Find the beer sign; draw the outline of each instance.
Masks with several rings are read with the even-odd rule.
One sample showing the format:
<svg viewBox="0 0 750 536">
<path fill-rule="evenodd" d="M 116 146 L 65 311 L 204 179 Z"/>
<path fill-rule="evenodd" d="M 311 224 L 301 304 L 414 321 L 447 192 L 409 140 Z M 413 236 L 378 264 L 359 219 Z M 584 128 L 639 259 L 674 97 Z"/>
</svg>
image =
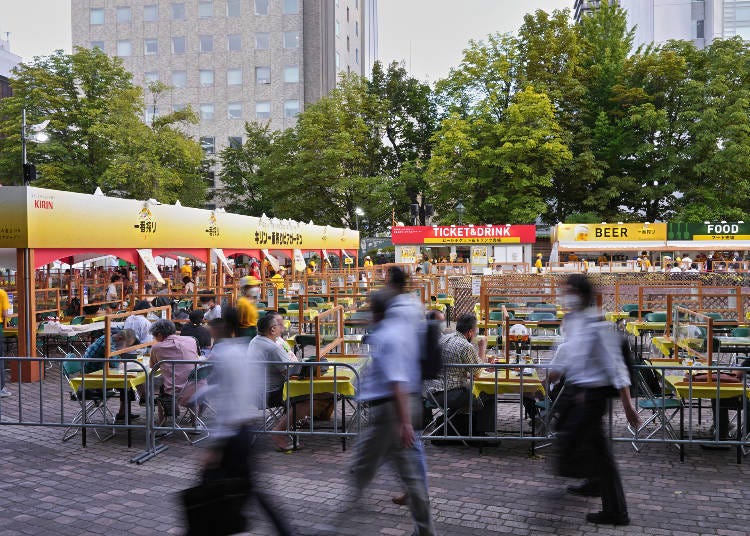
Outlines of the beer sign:
<svg viewBox="0 0 750 536">
<path fill-rule="evenodd" d="M 667 223 L 625 223 L 611 224 L 603 223 L 601 224 L 558 224 L 557 229 L 557 240 L 561 242 L 595 242 L 608 241 L 617 242 L 640 241 L 662 241 L 666 239 L 667 229 Z"/>
</svg>

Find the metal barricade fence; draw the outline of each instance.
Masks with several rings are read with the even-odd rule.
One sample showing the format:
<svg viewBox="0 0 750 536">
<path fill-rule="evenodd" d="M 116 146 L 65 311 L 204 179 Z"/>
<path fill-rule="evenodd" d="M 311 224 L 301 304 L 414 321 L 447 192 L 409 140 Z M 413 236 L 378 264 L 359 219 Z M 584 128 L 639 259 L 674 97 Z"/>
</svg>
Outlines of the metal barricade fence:
<svg viewBox="0 0 750 536">
<path fill-rule="evenodd" d="M 246 386 L 252 397 L 254 413 L 246 415 L 260 422 L 253 428 L 257 434 L 291 436 L 296 448 L 300 437 L 311 436 L 341 438 L 344 449 L 348 438 L 356 437 L 360 433 L 363 409 L 355 394 L 360 378 L 358 365 L 336 361 L 305 362 L 252 362 L 248 364 L 256 374 L 255 383 Z M 212 372 L 207 369 L 222 367 L 222 362 L 210 359 L 190 360 L 165 360 L 157 362 L 148 374 L 149 392 L 154 393 L 151 407 L 156 418 L 148 428 L 147 449 L 133 460 L 142 463 L 165 450 L 167 446 L 158 440 L 175 433 L 181 434 L 192 444 L 206 439 L 217 430 L 209 416 L 216 411 L 211 404 L 212 396 L 221 396 L 216 388 L 211 388 Z M 185 376 L 186 370 L 176 371 L 174 365 L 191 366 L 187 382 L 178 392 L 166 393 L 158 386 L 163 384 L 165 372 L 170 379 L 172 386 L 179 384 L 178 379 Z M 266 367 L 283 369 L 284 383 L 281 392 L 269 389 Z M 334 420 L 324 428 L 319 426 L 321 420 L 315 418 L 315 408 L 332 403 Z M 277 431 L 273 426 L 282 419 L 287 425 Z M 300 424 L 299 413 L 311 416 Z M 328 369 L 325 374 L 315 371 L 322 368 Z M 340 402 L 340 416 L 336 412 L 336 407 Z"/>
<path fill-rule="evenodd" d="M 145 450 L 130 460 L 141 464 L 167 448 L 158 442 L 162 434 L 181 433 L 189 440 L 192 433 L 209 434 L 215 429 L 210 417 L 211 397 L 206 395 L 208 417 L 199 411 L 182 423 L 176 419 L 179 398 L 168 398 L 167 406 L 157 398 L 156 380 L 169 364 L 191 365 L 192 369 L 187 386 L 211 379 L 198 374 L 206 365 L 221 366 L 209 360 L 159 362 L 152 370 L 138 360 L 120 360 L 128 369 L 128 376 L 115 369 L 105 374 L 88 373 L 83 380 L 66 372 L 64 363 L 107 365 L 104 359 L 4 357 L 6 363 L 18 368 L 16 381 L 8 384 L 14 391 L 15 399 L 0 398 L 0 426 L 32 426 L 66 428 L 65 439 L 71 439 L 79 430 L 85 447 L 87 431 L 101 429 L 145 432 Z M 658 433 L 628 429 L 619 410 L 609 413 L 609 436 L 613 441 L 631 443 L 635 446 L 652 444 L 736 446 L 738 463 L 750 443 L 748 432 L 748 385 L 745 377 L 750 368 L 732 365 L 706 366 L 676 366 L 655 364 L 634 367 L 642 374 L 648 371 L 657 375 L 661 387 L 655 391 L 638 384 L 638 396 L 633 402 L 641 412 L 643 422 L 654 415 Z M 477 442 L 506 441 L 531 441 L 532 453 L 538 442 L 548 443 L 555 434 L 555 414 L 560 398 L 550 399 L 547 381 L 551 364 L 511 363 L 456 364 L 443 368 L 442 377 L 444 382 L 451 371 L 462 371 L 470 396 L 456 414 L 449 401 L 450 391 L 425 384 L 424 399 L 428 408 L 437 413 L 432 428 L 425 428 L 425 440 L 452 440 Z M 344 442 L 358 434 L 367 416 L 367 405 L 354 397 L 361 378 L 363 359 L 356 362 L 320 362 L 254 363 L 262 367 L 282 367 L 287 371 L 281 405 L 257 404 L 257 416 L 263 423 L 255 429 L 260 434 L 291 436 L 295 443 L 303 436 L 338 437 Z M 129 410 L 124 421 L 115 423 L 106 402 L 120 396 L 110 391 L 133 387 L 136 382 L 144 386 L 146 418 L 135 422 L 129 420 Z M 501 415 L 495 414 L 491 428 L 478 436 L 473 419 L 469 418 L 466 433 L 451 424 L 452 419 L 461 413 L 473 415 L 480 394 L 498 411 L 501 404 L 518 405 Z M 717 425 L 709 437 L 701 427 L 701 419 L 693 416 L 699 399 L 713 399 L 714 422 L 720 422 L 721 411 L 735 411 L 737 415 L 736 434 L 732 437 Z M 42 382 L 24 383 L 23 371 L 32 366 L 44 368 L 46 361 L 55 365 Z M 340 406 L 340 416 L 334 409 L 333 421 L 322 426 L 315 413 L 319 402 L 327 401 Z M 155 404 L 171 408 L 172 419 L 157 423 L 153 417 L 160 412 Z M 268 401 L 267 375 L 263 374 L 257 388 L 260 401 Z M 679 435 L 675 428 L 667 409 L 678 409 L 681 417 Z M 298 423 L 298 411 L 313 416 L 303 423 Z M 273 426 L 285 415 L 287 425 L 277 430 Z M 329 367 L 326 374 L 314 374 L 320 367 Z M 168 373 L 175 384 L 175 370 L 172 366 Z M 687 371 L 706 375 L 697 378 Z M 502 428 L 510 423 L 514 429 Z M 620 404 L 613 399 L 612 407 Z"/>
<path fill-rule="evenodd" d="M 109 360 L 66 356 L 68 357 L 1 357 L 0 361 L 10 366 L 16 373 L 16 382 L 6 381 L 6 387 L 14 387 L 13 398 L 0 398 L 0 426 L 24 426 L 66 428 L 61 439 L 66 441 L 76 436 L 80 431 L 82 446 L 87 445 L 87 431 L 92 430 L 103 441 L 112 438 L 117 430 L 125 430 L 128 434 L 128 446 L 131 446 L 131 434 L 133 430 L 147 430 L 149 422 L 148 403 L 146 420 L 130 420 L 130 403 L 128 391 L 139 383 L 145 385 L 145 398 L 151 398 L 148 390 L 147 371 L 143 363 L 135 359 Z M 127 411 L 122 422 L 115 422 L 115 417 L 107 405 L 111 399 L 123 400 Z M 24 371 L 29 371 L 33 367 L 39 367 L 39 377 L 46 377 L 43 381 L 28 383 L 24 382 Z M 103 439 L 97 432 L 101 429 L 110 430 L 110 434 Z M 121 368 L 111 368 L 104 375 L 103 368 L 115 363 Z M 53 368 L 41 372 L 49 362 Z M 86 370 L 86 377 L 82 379 L 80 372 Z M 127 372 L 121 367 L 127 367 Z"/>
</svg>

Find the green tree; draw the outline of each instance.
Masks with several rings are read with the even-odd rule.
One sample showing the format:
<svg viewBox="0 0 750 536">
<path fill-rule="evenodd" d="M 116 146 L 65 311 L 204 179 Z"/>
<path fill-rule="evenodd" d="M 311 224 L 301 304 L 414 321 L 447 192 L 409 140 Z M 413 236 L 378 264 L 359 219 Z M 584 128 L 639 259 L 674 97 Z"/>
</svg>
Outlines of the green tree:
<svg viewBox="0 0 750 536">
<path fill-rule="evenodd" d="M 356 222 L 355 208 L 359 207 L 364 210 L 367 222 L 373 231 L 383 229 L 389 225 L 391 205 L 389 180 L 383 170 L 382 128 L 386 107 L 383 101 L 371 93 L 364 78 L 352 76 L 342 76 L 336 89 L 300 114 L 295 129 L 286 132 L 275 142 L 268 158 L 266 195 L 272 207 L 272 212 L 280 217 L 306 221 L 312 220 L 319 224 L 354 227 Z"/>
<path fill-rule="evenodd" d="M 532 222 L 547 210 L 545 194 L 553 175 L 572 157 L 561 137 L 561 130 L 555 118 L 554 109 L 548 97 L 529 87 L 515 94 L 506 110 L 502 110 L 500 122 L 489 122 L 487 116 L 466 120 L 454 114 L 443 122 L 442 128 L 438 131 L 430 167 L 430 176 L 444 206 L 454 206 L 459 199 L 467 208 L 465 220 L 472 223 L 509 222 Z M 452 221 L 454 216 L 450 212 L 444 216 L 444 221 Z"/>
<path fill-rule="evenodd" d="M 105 191 L 129 197 L 141 198 L 154 196 L 164 203 L 179 199 L 185 204 L 202 205 L 206 188 L 199 174 L 201 154 L 199 146 L 182 132 L 182 127 L 197 119 L 190 111 L 169 115 L 154 121 L 151 127 L 143 124 L 144 102 L 142 89 L 133 85 L 131 78 L 119 59 L 109 57 L 97 49 L 76 48 L 73 54 L 67 55 L 61 51 L 19 66 L 12 77 L 13 96 L 0 100 L 0 177 L 3 183 L 20 183 L 21 142 L 20 127 L 22 110 L 26 108 L 28 124 L 49 120 L 47 131 L 51 136 L 48 142 L 29 146 L 29 160 L 36 164 L 40 177 L 38 186 L 88 193 L 100 185 Z M 157 94 L 165 88 L 156 86 Z"/>
<path fill-rule="evenodd" d="M 400 219 L 408 219 L 409 205 L 417 203 L 420 207 L 420 222 L 425 223 L 424 205 L 432 201 L 424 175 L 431 153 L 431 138 L 438 125 L 438 111 L 430 86 L 409 75 L 403 64 L 393 62 L 385 68 L 380 62 L 375 62 L 369 84 L 370 91 L 387 107 L 383 117 L 384 146 L 382 151 L 383 171 L 391 177 L 392 200 L 395 211 Z"/>
<path fill-rule="evenodd" d="M 221 162 L 220 178 L 224 188 L 218 195 L 218 199 L 229 212 L 252 215 L 274 214 L 268 198 L 267 190 L 270 186 L 268 174 L 269 159 L 273 151 L 278 152 L 286 146 L 277 144 L 279 134 L 271 131 L 269 124 L 245 123 L 245 143 L 239 147 L 227 147 L 218 155 Z"/>
</svg>

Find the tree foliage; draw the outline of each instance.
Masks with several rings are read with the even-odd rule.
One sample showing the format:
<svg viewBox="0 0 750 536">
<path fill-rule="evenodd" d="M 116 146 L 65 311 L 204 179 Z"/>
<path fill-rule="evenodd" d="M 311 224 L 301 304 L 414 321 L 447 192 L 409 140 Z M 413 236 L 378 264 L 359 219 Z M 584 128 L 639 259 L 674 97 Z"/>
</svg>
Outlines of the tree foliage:
<svg viewBox="0 0 750 536">
<path fill-rule="evenodd" d="M 0 178 L 3 184 L 21 184 L 21 111 L 26 108 L 28 125 L 48 120 L 49 141 L 42 144 L 28 143 L 28 160 L 36 164 L 39 175 L 38 186 L 92 194 L 98 185 L 107 193 L 142 199 L 152 197 L 168 203 L 180 200 L 184 205 L 201 206 L 205 201 L 206 187 L 200 175 L 202 152 L 199 145 L 182 132 L 182 126 L 198 121 L 190 110 L 156 118 L 150 126 L 143 123 L 144 101 L 142 89 L 133 85 L 130 74 L 124 69 L 120 60 L 108 57 L 98 49 L 90 50 L 78 48 L 69 56 L 61 51 L 19 66 L 12 77 L 13 95 L 0 101 Z M 152 87 L 155 99 L 166 88 Z"/>
</svg>

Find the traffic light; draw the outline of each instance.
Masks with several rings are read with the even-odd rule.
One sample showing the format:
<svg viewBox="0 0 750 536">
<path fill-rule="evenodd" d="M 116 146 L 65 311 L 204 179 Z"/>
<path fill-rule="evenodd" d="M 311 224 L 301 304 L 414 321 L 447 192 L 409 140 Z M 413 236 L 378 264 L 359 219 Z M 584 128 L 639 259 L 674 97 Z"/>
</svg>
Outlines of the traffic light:
<svg viewBox="0 0 750 536">
<path fill-rule="evenodd" d="M 25 163 L 27 164 L 23 164 L 23 169 L 24 183 L 27 184 L 36 180 L 37 178 L 37 174 L 36 169 L 34 164 L 30 163 Z"/>
</svg>

